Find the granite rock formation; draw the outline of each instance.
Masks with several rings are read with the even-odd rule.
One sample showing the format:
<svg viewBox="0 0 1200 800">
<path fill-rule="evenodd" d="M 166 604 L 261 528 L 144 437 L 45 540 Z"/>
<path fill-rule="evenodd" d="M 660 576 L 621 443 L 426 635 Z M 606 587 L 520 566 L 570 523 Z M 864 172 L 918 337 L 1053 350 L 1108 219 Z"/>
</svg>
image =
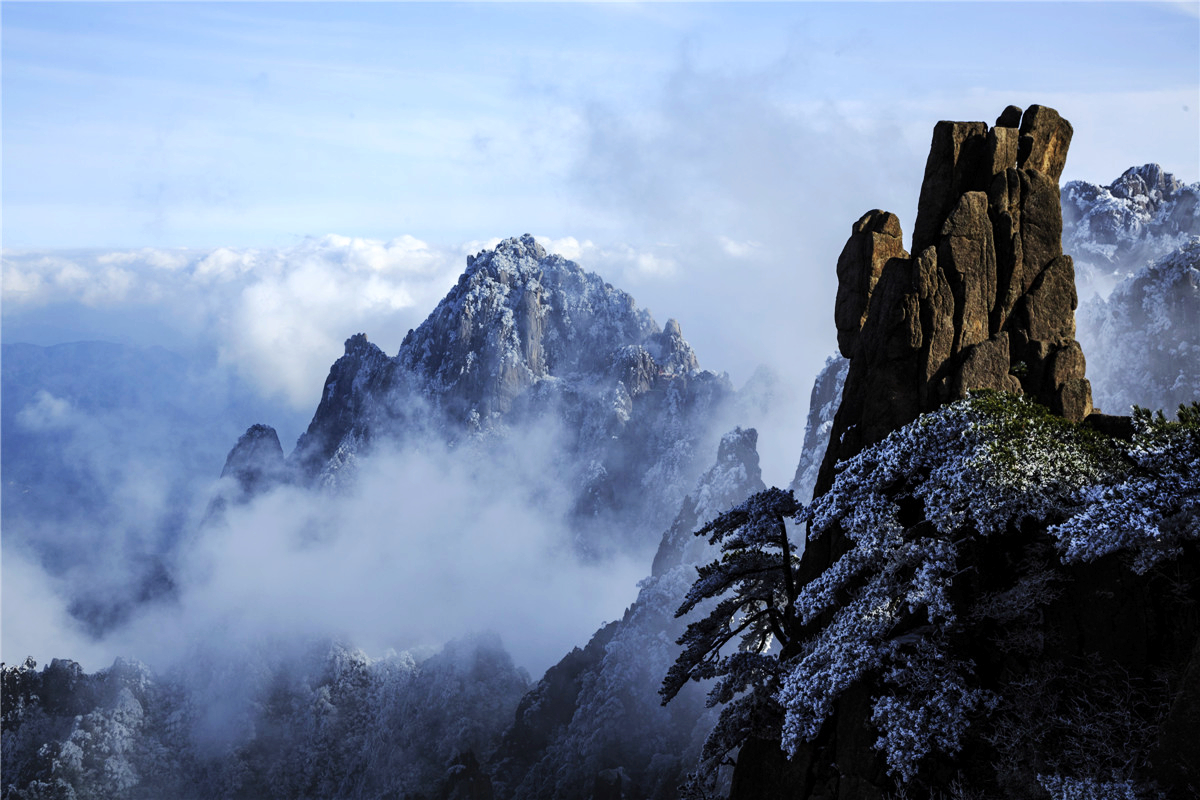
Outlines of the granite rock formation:
<svg viewBox="0 0 1200 800">
<path fill-rule="evenodd" d="M 1131 420 L 1094 413 L 1081 345 L 1075 339 L 1076 294 L 1071 256 L 1064 255 L 1058 187 L 1072 129 L 1052 109 L 1006 109 L 996 124 L 940 122 L 934 130 L 910 256 L 895 215 L 873 210 L 858 221 L 838 263 L 839 289 L 835 312 L 840 348 L 850 362 L 815 494 L 843 499 L 846 509 L 868 506 L 853 541 L 838 522 L 813 523 L 797 577 L 808 586 L 837 585 L 839 567 L 855 577 L 834 606 L 867 595 L 863 531 L 898 526 L 912 546 L 975 536 L 971 521 L 939 532 L 925 490 L 936 483 L 926 471 L 896 469 L 905 433 L 883 443 L 890 433 L 976 388 L 1031 396 L 1054 413 L 1000 396 L 974 401 L 1034 409 L 1070 436 L 1098 436 L 1100 451 L 1134 435 Z M 897 624 L 883 635 L 890 648 L 944 633 L 997 704 L 958 748 L 929 759 L 908 796 L 1014 797 L 1197 796 L 1197 653 L 1195 587 L 1200 581 L 1200 552 L 1193 538 L 1162 571 L 1139 571 L 1112 553 L 1081 561 L 1062 561 L 1049 533 L 1070 511 L 1038 497 L 1020 518 L 1011 518 L 955 562 L 963 567 L 943 583 L 958 602 L 1029 601 L 996 614 L 985 608 L 953 631 L 939 628 L 932 614 Z M 834 611 L 828 609 L 800 623 L 779 658 L 792 665 L 835 664 L 812 694 L 838 686 L 832 710 L 815 733 L 784 731 L 790 758 L 778 738 L 751 736 L 737 753 L 731 799 L 845 800 L 896 796 L 898 783 L 880 752 L 919 735 L 916 724 L 884 742 L 878 697 L 892 697 L 912 664 L 851 679 L 846 664 L 868 662 L 870 647 L 852 628 L 825 627 Z M 1148 493 L 1164 500 L 1162 529 L 1195 530 L 1194 488 L 1174 489 L 1190 467 L 1147 467 Z M 1114 741 L 1122 754 L 1137 753 L 1127 776 L 1081 776 Z M 1146 278 L 1138 293 L 1161 298 L 1176 296 L 1160 287 L 1191 287 L 1187 270 L 1173 270 L 1171 280 Z M 878 574 L 896 575 L 908 568 L 897 550 L 879 558 Z M 839 475 L 838 464 L 875 444 L 880 445 Z M 1005 432 L 1002 444 L 1028 439 L 1028 427 Z M 1051 460 L 1066 452 L 1056 436 L 1044 444 Z M 816 634 L 832 630 L 844 635 L 824 650 Z M 1132 696 L 1150 697 L 1141 716 L 1129 713 Z M 1138 510 L 1114 512 L 1123 531 Z M 892 503 L 886 515 L 869 505 L 883 495 Z M 1062 744 L 1090 737 L 1087 754 Z M 1195 464 L 1194 438 L 1178 458 Z M 1047 764 L 1079 774 L 1049 778 Z M 935 452 L 942 443 L 924 439 L 916 451 Z M 1077 715 L 1062 714 L 1062 698 L 1070 696 Z M 1023 593 L 1035 586 L 1050 587 L 1039 599 Z M 885 598 L 871 612 L 890 614 Z M 937 710 L 925 703 L 912 719 Z M 911 424 L 908 435 L 931 429 Z M 1013 471 L 1030 468 L 1018 459 Z"/>
<path fill-rule="evenodd" d="M 272 486 L 284 480 L 286 469 L 284 455 L 276 430 L 268 425 L 254 424 L 243 434 L 228 455 L 221 476 L 233 478 L 244 496 L 249 496 Z"/>
<path fill-rule="evenodd" d="M 1031 395 L 1065 418 L 1078 422 L 1093 412 L 1083 353 L 1075 337 L 1076 294 L 1072 258 L 1061 251 L 1062 219 L 1058 185 L 1072 135 L 1072 126 L 1051 108 L 1035 105 L 1023 111 L 1010 105 L 991 128 L 981 122 L 939 122 L 934 130 L 919 201 L 911 254 L 904 249 L 900 222 L 894 214 L 872 209 L 857 221 L 836 265 L 839 281 L 835 313 L 840 351 L 850 362 L 844 393 L 817 485 L 818 493 L 830 487 L 835 465 L 924 413 L 979 388 Z"/>
</svg>

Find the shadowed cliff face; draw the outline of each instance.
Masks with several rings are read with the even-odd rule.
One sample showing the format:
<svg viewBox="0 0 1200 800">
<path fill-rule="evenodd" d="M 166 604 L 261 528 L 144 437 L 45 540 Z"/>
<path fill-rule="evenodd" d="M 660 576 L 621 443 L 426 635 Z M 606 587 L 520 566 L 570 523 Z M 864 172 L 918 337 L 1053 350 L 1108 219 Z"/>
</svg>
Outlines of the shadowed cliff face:
<svg viewBox="0 0 1200 800">
<path fill-rule="evenodd" d="M 843 397 L 817 486 L 818 494 L 831 486 L 835 465 L 924 413 L 979 388 L 1028 394 L 1068 419 L 1080 421 L 1092 411 L 1083 353 L 1075 339 L 1074 311 L 1077 305 L 1072 258 L 1061 251 L 1062 218 L 1058 186 L 1073 128 L 1052 109 L 1034 105 L 1025 111 L 1009 106 L 991 129 L 983 122 L 939 122 L 935 127 L 920 196 L 911 256 L 904 248 L 900 223 L 896 215 L 873 209 L 856 222 L 837 264 L 839 284 L 835 313 L 840 351 L 851 360 Z"/>
</svg>

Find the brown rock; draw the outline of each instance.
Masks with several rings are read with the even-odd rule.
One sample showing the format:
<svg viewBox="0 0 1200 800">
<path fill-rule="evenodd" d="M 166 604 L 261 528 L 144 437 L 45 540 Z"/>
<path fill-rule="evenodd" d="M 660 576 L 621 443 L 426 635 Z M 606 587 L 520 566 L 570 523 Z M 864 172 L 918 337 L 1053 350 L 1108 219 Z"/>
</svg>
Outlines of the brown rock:
<svg viewBox="0 0 1200 800">
<path fill-rule="evenodd" d="M 1007 169 L 1016 167 L 1018 158 L 1019 131 L 1014 127 L 995 127 L 988 132 L 988 172 L 993 176 L 1004 173 Z"/>
<path fill-rule="evenodd" d="M 986 340 L 989 336 L 989 316 L 995 302 L 996 280 L 996 262 L 991 221 L 988 216 L 988 203 L 986 195 L 981 192 L 968 192 L 963 195 L 943 226 L 938 247 L 938 267 L 946 275 L 954 296 L 955 306 L 953 354 L 968 346 Z"/>
<path fill-rule="evenodd" d="M 1075 328 L 1074 311 L 1077 306 L 1077 296 L 1074 279 L 1073 261 L 1070 256 L 1058 256 L 1039 274 L 1021 300 L 1015 319 L 1028 334 L 1029 339 L 1053 343 L 1063 343 L 1074 338 Z"/>
<path fill-rule="evenodd" d="M 1023 111 L 1020 107 L 1013 105 L 1008 105 L 997 119 L 995 123 L 995 127 L 1000 127 L 1015 128 L 1019 127 Z"/>
<path fill-rule="evenodd" d="M 946 400 L 947 396 L 937 390 L 945 377 L 946 369 L 955 341 L 954 314 L 954 299 L 952 290 L 944 272 L 938 268 L 935 247 L 928 247 L 916 260 L 914 266 L 914 282 L 918 294 L 921 323 L 923 334 L 923 346 L 920 358 L 919 390 L 920 406 L 924 408 L 935 407 Z"/>
<path fill-rule="evenodd" d="M 852 233 L 839 258 L 837 268 L 839 284 L 835 308 L 835 322 L 837 326 L 839 347 L 844 356 L 850 357 L 858 334 L 866 318 L 871 295 L 887 261 L 892 258 L 903 258 L 908 256 L 903 247 L 903 238 L 898 218 L 893 214 L 878 210 L 872 210 L 863 215 L 852 228 Z"/>
<path fill-rule="evenodd" d="M 919 252 L 934 242 L 946 218 L 964 191 L 985 190 L 991 173 L 985 175 L 987 158 L 987 125 L 981 122 L 955 122 L 941 121 L 935 126 L 929 155 L 927 161 L 919 199 L 917 216 L 913 234 L 912 251 Z"/>
<path fill-rule="evenodd" d="M 1020 155 L 1019 166 L 1028 169 L 1034 169 L 1046 174 L 1056 185 L 1061 177 L 1073 131 L 1072 126 L 1053 109 L 1038 105 L 1032 105 L 1024 112 L 1021 122 L 1022 149 Z"/>
<path fill-rule="evenodd" d="M 832 483 L 835 465 L 923 413 L 977 388 L 1022 392 L 1077 420 L 1092 410 L 1081 350 L 1074 340 L 1076 296 L 1072 261 L 1061 250 L 1062 217 L 1057 182 L 1070 140 L 1070 125 L 1049 108 L 1034 106 L 1025 111 L 1007 108 L 991 131 L 984 123 L 939 122 L 934 130 L 913 235 L 915 259 L 902 250 L 899 220 L 881 211 L 868 212 L 856 224 L 838 262 L 839 289 L 835 311 L 840 349 L 850 360 L 843 396 L 816 488 L 819 494 Z"/>
<path fill-rule="evenodd" d="M 1084 378 L 1073 378 L 1066 382 L 1063 386 L 1059 387 L 1050 406 L 1053 412 L 1071 421 L 1082 422 L 1092 411 L 1090 382 Z"/>
<path fill-rule="evenodd" d="M 1027 292 L 1038 275 L 1052 260 L 1062 255 L 1062 220 L 1059 189 L 1056 181 L 1044 173 L 1028 170 L 1017 170 L 1020 189 L 1020 208 L 1019 231 L 1021 243 L 1021 260 L 1018 268 L 1014 264 L 1014 281 L 1022 293 Z"/>
<path fill-rule="evenodd" d="M 1083 378 L 1085 374 L 1086 362 L 1082 349 L 1078 342 L 1072 339 L 1062 347 L 1054 351 L 1050 358 L 1045 381 L 1054 388 L 1058 389 L 1070 381 L 1079 378 Z"/>
<path fill-rule="evenodd" d="M 952 395 L 959 399 L 967 397 L 969 391 L 977 389 L 988 389 L 1021 393 L 1020 383 L 1010 372 L 1009 339 L 1007 333 L 1001 332 L 996 337 L 972 346 L 966 351 L 955 379 Z"/>
</svg>

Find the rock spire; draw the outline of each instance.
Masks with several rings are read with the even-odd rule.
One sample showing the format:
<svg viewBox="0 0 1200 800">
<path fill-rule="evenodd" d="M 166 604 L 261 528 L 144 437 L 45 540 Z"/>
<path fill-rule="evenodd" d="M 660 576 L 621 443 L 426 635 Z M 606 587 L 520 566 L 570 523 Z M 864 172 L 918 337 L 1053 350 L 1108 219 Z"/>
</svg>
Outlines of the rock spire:
<svg viewBox="0 0 1200 800">
<path fill-rule="evenodd" d="M 990 129 L 984 122 L 940 122 L 935 126 L 920 195 L 911 252 L 905 251 L 898 217 L 882 210 L 867 211 L 856 223 L 837 263 L 839 283 L 835 311 L 839 348 L 851 363 L 817 487 L 818 494 L 831 486 L 835 465 L 919 416 L 976 388 L 1027 393 L 1063 417 L 1079 422 L 1093 411 L 1083 352 L 1075 338 L 1076 293 L 1072 258 L 1062 252 L 1062 214 L 1058 187 L 1073 127 L 1053 109 L 1034 104 L 1024 111 L 1009 105 Z"/>
</svg>

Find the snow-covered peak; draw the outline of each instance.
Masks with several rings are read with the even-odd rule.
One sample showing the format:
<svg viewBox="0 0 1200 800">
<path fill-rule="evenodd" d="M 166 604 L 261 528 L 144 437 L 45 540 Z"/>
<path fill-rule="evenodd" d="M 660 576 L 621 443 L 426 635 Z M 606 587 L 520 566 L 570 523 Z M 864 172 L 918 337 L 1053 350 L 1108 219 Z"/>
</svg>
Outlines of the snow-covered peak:
<svg viewBox="0 0 1200 800">
<path fill-rule="evenodd" d="M 1081 297 L 1087 297 L 1094 293 L 1105 295 L 1118 282 L 1151 261 L 1183 245 L 1190 236 L 1200 234 L 1200 183 L 1185 184 L 1156 163 L 1129 168 L 1107 187 L 1080 181 L 1068 182 L 1061 190 L 1064 229 L 1063 234 L 1064 251 L 1074 256 Z"/>
<path fill-rule="evenodd" d="M 1200 236 L 1193 236 L 1181 246 L 1120 283 L 1106 299 L 1095 298 L 1081 306 L 1079 334 L 1088 355 L 1088 371 L 1093 382 L 1095 403 L 1107 413 L 1127 415 L 1134 404 L 1170 412 L 1180 404 L 1200 397 Z"/>
</svg>

